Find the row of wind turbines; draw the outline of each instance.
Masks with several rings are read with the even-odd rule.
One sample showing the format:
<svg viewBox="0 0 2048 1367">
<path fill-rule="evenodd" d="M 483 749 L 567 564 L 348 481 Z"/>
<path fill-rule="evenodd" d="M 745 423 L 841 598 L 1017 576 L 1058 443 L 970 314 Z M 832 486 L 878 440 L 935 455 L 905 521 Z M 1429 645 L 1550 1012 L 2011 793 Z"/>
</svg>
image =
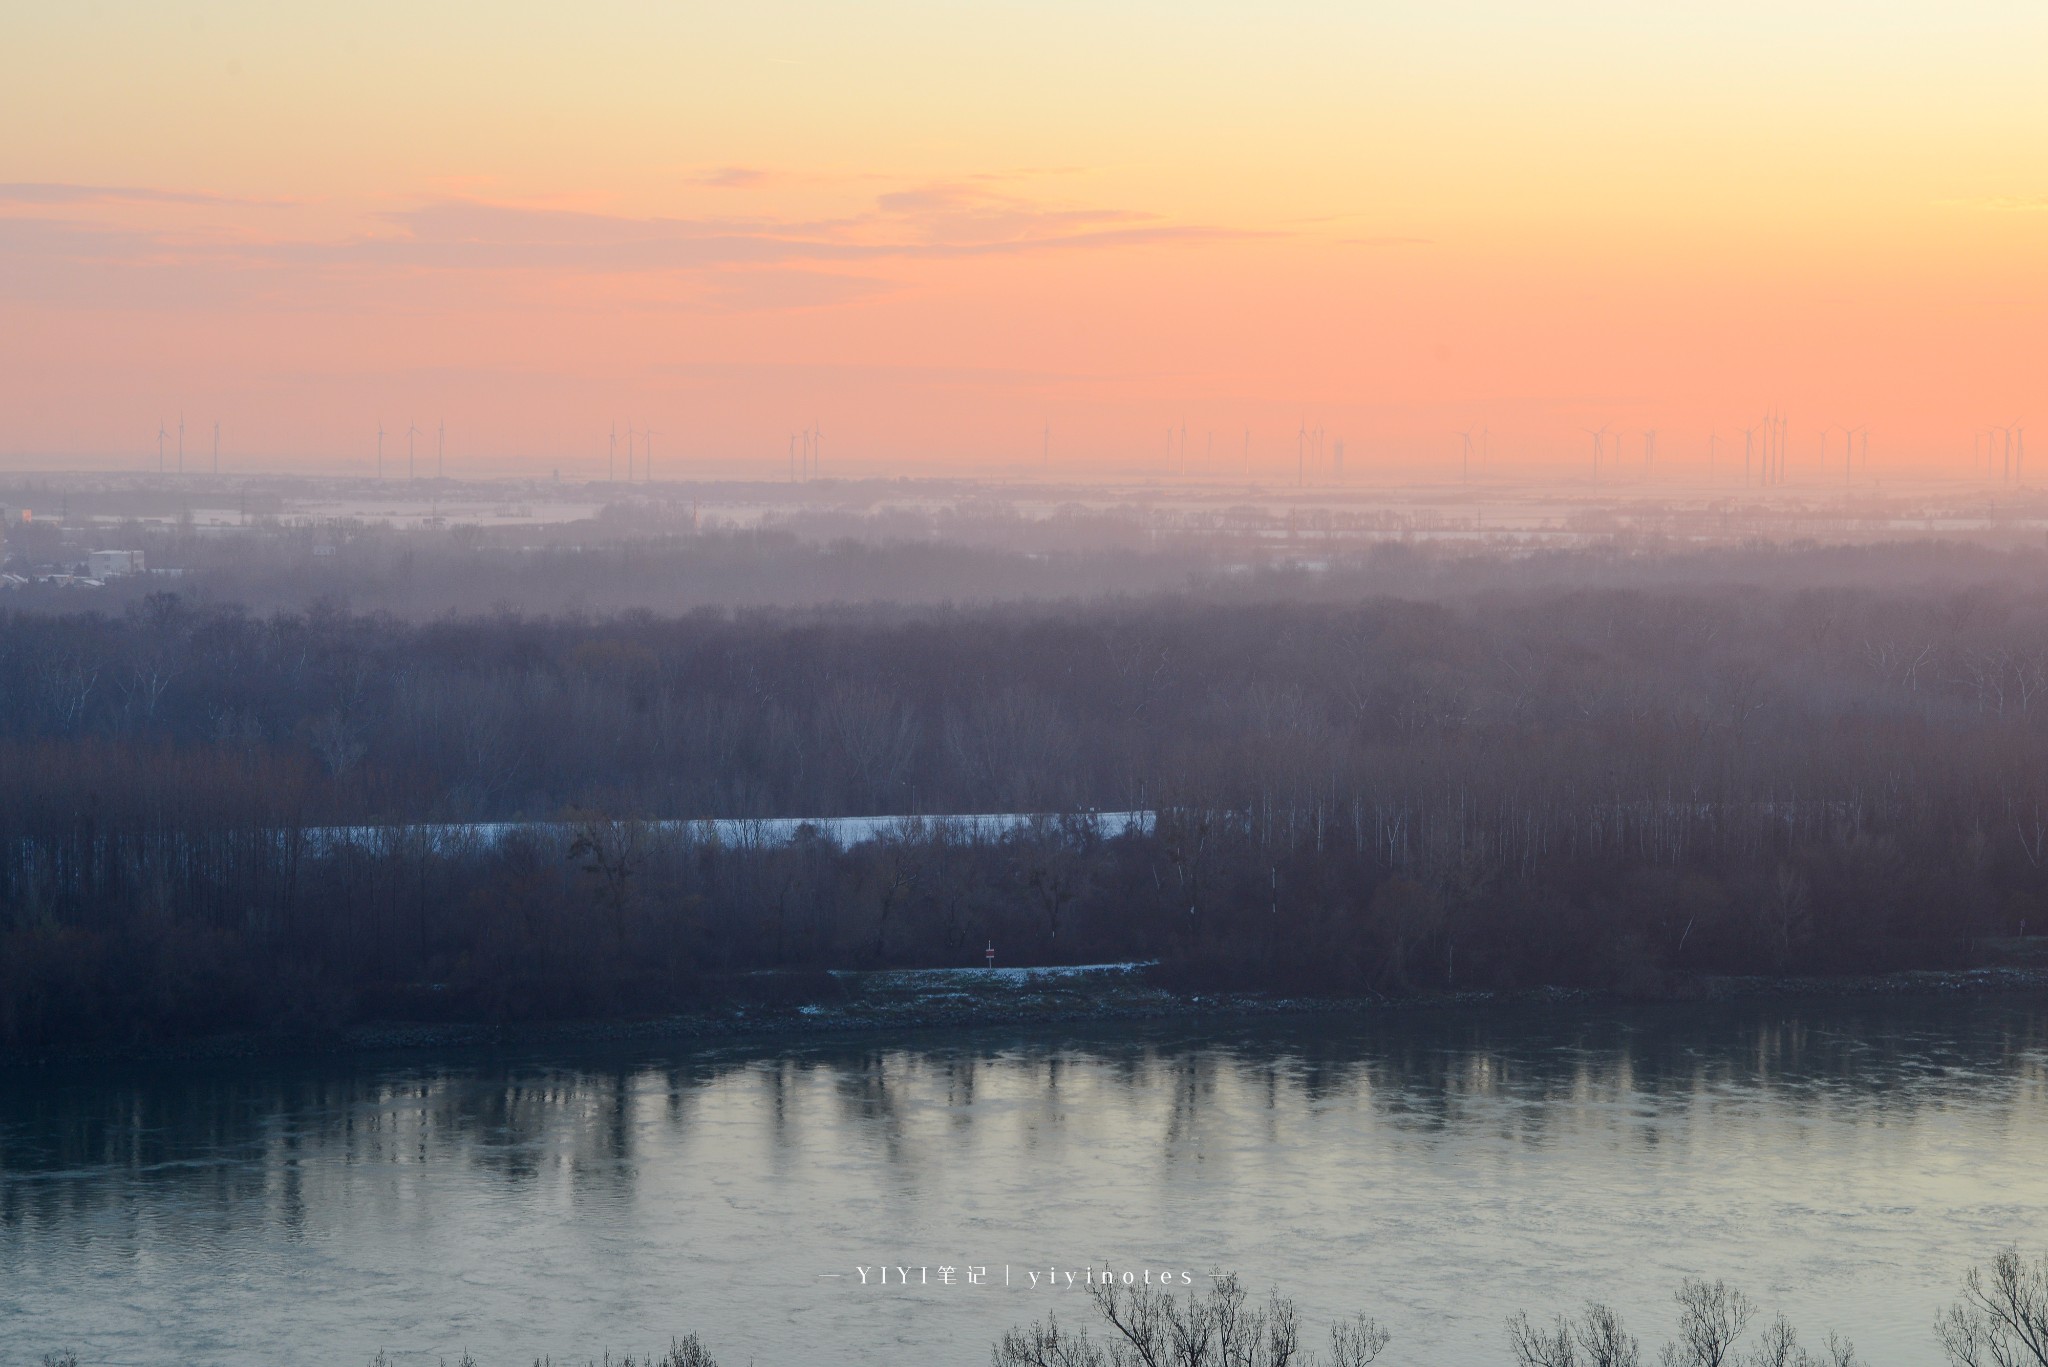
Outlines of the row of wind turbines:
<svg viewBox="0 0 2048 1367">
<path fill-rule="evenodd" d="M 657 432 L 650 427 L 636 430 L 630 423 L 627 428 L 626 449 L 628 460 L 626 483 L 634 482 L 636 475 L 636 451 L 641 456 L 640 477 L 644 483 L 652 481 L 653 440 Z M 617 481 L 616 462 L 618 442 L 618 427 L 614 420 L 608 438 L 607 481 Z"/>
<path fill-rule="evenodd" d="M 422 434 L 416 424 L 409 423 L 405 434 L 407 443 L 407 479 L 417 479 L 415 439 Z M 443 478 L 445 471 L 445 420 L 436 425 L 435 479 Z M 385 478 L 384 467 L 384 444 L 386 432 L 380 417 L 378 423 L 376 437 L 376 477 L 380 482 Z"/>
<path fill-rule="evenodd" d="M 1742 485 L 1761 487 L 1786 483 L 1791 439 L 1790 418 L 1773 408 L 1756 424 L 1738 429 L 1743 439 Z M 1611 422 L 1594 429 L 1581 429 L 1591 440 L 1592 478 L 1596 482 L 1621 476 L 1624 470 L 1623 433 L 1614 431 Z M 1862 437 L 1864 461 L 1867 465 L 1868 443 L 1867 427 L 1843 427 L 1822 429 L 1823 462 L 1828 434 L 1837 430 L 1844 432 L 1845 476 L 1853 476 L 1856 438 Z M 1641 458 L 1638 470 L 1641 478 L 1648 479 L 1655 474 L 1659 429 L 1651 428 L 1641 431 Z M 1719 430 L 1708 433 L 1708 479 L 1719 477 Z M 1608 443 L 1611 432 L 1614 441 L 1610 456 Z M 1468 468 L 1470 440 L 1467 436 Z"/>
<path fill-rule="evenodd" d="M 1727 478 L 1734 468 L 1722 466 L 1724 442 L 1732 461 L 1732 435 L 1742 441 L 1741 484 L 1746 487 L 1774 487 L 1790 481 L 1794 430 L 1789 414 L 1773 406 L 1756 421 L 1727 436 L 1716 430 L 1706 434 L 1708 480 Z M 1590 440 L 1591 474 L 1595 483 L 1633 476 L 1648 480 L 1658 472 L 1660 429 L 1618 430 L 1612 422 L 1581 430 Z M 2025 479 L 2025 427 L 2017 421 L 1978 429 L 1973 435 L 1972 468 L 1990 481 L 2017 485 Z M 1824 478 L 1839 450 L 1841 478 L 1850 484 L 1870 471 L 1870 429 L 1865 423 L 1819 427 L 1816 467 Z M 1307 485 L 1311 475 L 1340 479 L 1344 476 L 1345 442 L 1303 420 L 1297 432 L 1296 484 Z M 1459 478 L 1467 482 L 1491 469 L 1491 436 L 1489 428 L 1455 430 L 1459 443 Z M 1168 468 L 1187 478 L 1190 472 L 1188 424 L 1184 421 L 1166 428 L 1165 451 Z M 1214 429 L 1207 431 L 1199 471 L 1218 473 Z M 1251 429 L 1242 434 L 1243 469 L 1247 477 L 1254 476 Z M 1632 434 L 1640 439 L 1631 461 L 1625 445 Z M 1045 461 L 1049 466 L 1050 426 L 1044 430 Z"/>
<path fill-rule="evenodd" d="M 1981 458 L 1986 479 L 1996 478 L 2000 483 L 2017 484 L 2023 481 L 2025 456 L 2024 427 L 2018 420 L 2004 425 L 1991 425 L 1973 434 L 1973 465 Z"/>
<path fill-rule="evenodd" d="M 160 418 L 157 438 L 159 461 L 159 475 L 172 472 L 168 463 L 167 444 L 172 432 Z M 180 412 L 175 433 L 176 446 L 175 451 L 176 460 L 175 473 L 182 475 L 185 471 L 185 416 Z M 213 424 L 212 443 L 212 474 L 220 474 L 220 455 L 221 423 L 216 419 Z"/>
<path fill-rule="evenodd" d="M 822 426 L 815 423 L 799 433 L 790 435 L 788 465 L 788 478 L 791 483 L 808 482 L 819 477 L 821 456 Z"/>
</svg>

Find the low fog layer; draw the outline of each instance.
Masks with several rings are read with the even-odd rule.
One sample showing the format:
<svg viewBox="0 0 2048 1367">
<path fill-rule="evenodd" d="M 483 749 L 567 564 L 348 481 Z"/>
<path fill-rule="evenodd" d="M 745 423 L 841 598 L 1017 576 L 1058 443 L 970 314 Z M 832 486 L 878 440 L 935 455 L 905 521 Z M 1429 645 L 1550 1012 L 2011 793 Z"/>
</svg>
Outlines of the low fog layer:
<svg viewBox="0 0 2048 1367">
<path fill-rule="evenodd" d="M 0 607 L 21 612 L 119 611 L 167 588 L 189 605 L 234 605 L 258 613 L 326 605 L 421 620 L 489 612 L 584 613 L 1089 599 L 1183 591 L 1223 600 L 1348 599 L 1363 593 L 1432 596 L 1538 585 L 1763 584 L 1817 587 L 2034 582 L 2048 541 L 2048 500 L 2024 491 L 1956 488 L 1879 495 L 1838 490 L 1621 490 L 1456 486 L 1413 489 L 1096 488 L 981 485 L 958 481 L 676 486 L 509 484 L 80 476 L 19 479 L 0 488 Z"/>
</svg>

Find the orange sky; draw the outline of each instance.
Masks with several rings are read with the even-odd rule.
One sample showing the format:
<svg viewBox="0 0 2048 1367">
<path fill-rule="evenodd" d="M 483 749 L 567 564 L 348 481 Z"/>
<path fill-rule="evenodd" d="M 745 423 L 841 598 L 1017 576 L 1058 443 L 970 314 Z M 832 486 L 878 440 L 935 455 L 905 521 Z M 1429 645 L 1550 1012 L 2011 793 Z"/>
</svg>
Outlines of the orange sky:
<svg viewBox="0 0 2048 1367">
<path fill-rule="evenodd" d="M 158 421 L 187 417 L 189 452 L 207 449 L 218 418 L 230 467 L 364 468 L 377 429 L 448 423 L 451 469 L 601 471 L 608 425 L 653 427 L 658 474 L 780 472 L 791 431 L 820 423 L 828 472 L 1003 470 L 1037 463 L 1048 426 L 1055 463 L 1094 471 L 1164 468 L 1170 427 L 1222 467 L 1290 471 L 1302 422 L 1344 439 L 1354 463 L 1421 475 L 1448 468 L 1463 429 L 1486 427 L 1498 462 L 1580 463 L 1590 427 L 1657 431 L 1664 460 L 1682 466 L 1774 405 L 1792 414 L 1794 461 L 1817 460 L 1823 427 L 1868 426 L 1876 468 L 1961 468 L 1975 428 L 2029 418 L 2048 356 L 2048 7 L 2035 3 L 1689 3 L 861 4 L 489 3 L 305 5 L 157 1 L 12 7 L 0 25 L 0 455 L 16 466 L 153 464 Z"/>
</svg>

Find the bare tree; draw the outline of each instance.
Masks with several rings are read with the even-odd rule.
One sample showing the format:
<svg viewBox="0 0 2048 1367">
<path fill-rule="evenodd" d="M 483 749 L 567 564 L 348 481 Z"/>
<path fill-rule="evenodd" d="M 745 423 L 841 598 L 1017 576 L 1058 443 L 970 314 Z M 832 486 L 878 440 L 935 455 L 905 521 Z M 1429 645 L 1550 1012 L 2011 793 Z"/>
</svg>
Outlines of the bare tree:
<svg viewBox="0 0 2048 1367">
<path fill-rule="evenodd" d="M 1598 1303 L 1588 1303 L 1583 1319 L 1575 1329 L 1575 1337 L 1590 1367 L 1639 1367 L 1641 1357 L 1638 1339 L 1626 1332 L 1619 1315 L 1608 1306 Z"/>
<path fill-rule="evenodd" d="M 332 776 L 339 778 L 351 771 L 367 752 L 367 746 L 357 729 L 338 708 L 315 718 L 307 727 L 308 739 L 314 751 Z"/>
<path fill-rule="evenodd" d="M 1988 1272 L 1973 1266 L 1965 1276 L 1963 1295 L 1938 1316 L 1935 1328 L 1952 1367 L 2048 1367 L 2048 1256 L 2027 1263 L 2014 1246 L 1997 1253 Z"/>
<path fill-rule="evenodd" d="M 1695 1278 L 1687 1278 L 1673 1295 L 1680 1308 L 1678 1340 L 1665 1346 L 1660 1357 L 1664 1367 L 1723 1367 L 1730 1362 L 1734 1347 L 1756 1310 L 1747 1296 L 1719 1280 L 1711 1283 Z"/>
<path fill-rule="evenodd" d="M 1765 1329 L 1758 1343 L 1745 1360 L 1746 1367 L 1857 1367 L 1853 1347 L 1846 1341 L 1831 1334 L 1821 1355 L 1815 1356 L 1800 1346 L 1794 1327 L 1780 1314 Z"/>
<path fill-rule="evenodd" d="M 1067 1335 L 1051 1320 L 1007 1333 L 993 1349 L 993 1367 L 1325 1367 L 1322 1354 L 1301 1348 L 1299 1316 L 1292 1300 L 1273 1293 L 1263 1305 L 1250 1305 L 1248 1293 L 1234 1274 L 1216 1277 L 1210 1289 L 1178 1297 L 1163 1285 L 1130 1285 L 1108 1275 L 1090 1284 L 1089 1294 L 1099 1315 L 1114 1333 L 1098 1344 L 1085 1333 Z M 1371 1318 L 1359 1315 L 1331 1326 L 1328 1367 L 1368 1367 L 1386 1346 L 1391 1336 Z"/>
<path fill-rule="evenodd" d="M 1518 1367 L 1577 1367 L 1576 1342 L 1568 1317 L 1559 1316 L 1552 1327 L 1546 1328 L 1533 1324 L 1525 1313 L 1518 1312 L 1507 1321 L 1508 1338 Z"/>
<path fill-rule="evenodd" d="M 1626 1331 L 1619 1315 L 1605 1304 L 1589 1303 L 1580 1321 L 1561 1315 L 1548 1330 L 1533 1325 L 1525 1314 L 1518 1313 L 1508 1320 L 1508 1334 L 1518 1367 L 1578 1367 L 1582 1355 L 1587 1367 L 1640 1367 L 1641 1357 L 1638 1340 Z"/>
<path fill-rule="evenodd" d="M 1035 1322 L 1026 1329 L 1013 1328 L 1007 1331 L 992 1350 L 992 1367 L 1107 1367 L 1108 1358 L 1100 1346 L 1091 1341 L 1085 1328 L 1077 1334 L 1063 1332 L 1052 1315 L 1044 1323 Z"/>
<path fill-rule="evenodd" d="M 575 822 L 575 834 L 565 856 L 579 865 L 592 882 L 592 906 L 611 921 L 616 946 L 624 950 L 628 915 L 633 899 L 633 882 L 646 861 L 643 822 L 610 820 L 599 816 L 586 816 Z"/>
</svg>

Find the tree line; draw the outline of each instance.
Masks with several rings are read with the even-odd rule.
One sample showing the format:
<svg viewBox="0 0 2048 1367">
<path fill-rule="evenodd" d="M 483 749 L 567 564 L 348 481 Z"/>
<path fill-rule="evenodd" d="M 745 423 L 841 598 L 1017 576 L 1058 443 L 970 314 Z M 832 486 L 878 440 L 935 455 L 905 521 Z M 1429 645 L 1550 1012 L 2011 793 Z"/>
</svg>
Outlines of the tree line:
<svg viewBox="0 0 2048 1367">
<path fill-rule="evenodd" d="M 479 1017 L 668 1009 L 756 970 L 971 962 L 996 937 L 1010 962 L 1154 957 L 1174 985 L 1362 994 L 1566 984 L 1654 994 L 1687 973 L 1852 973 L 1970 963 L 1983 944 L 2048 922 L 2048 591 L 2016 582 L 1948 583 L 1908 575 L 1877 588 L 1669 582 L 1638 589 L 1538 582 L 1456 594 L 1242 597 L 1200 593 L 1014 604 L 450 618 L 421 623 L 327 606 L 265 615 L 153 593 L 119 613 L 10 614 L 0 630 L 0 1041 L 32 1041 L 437 1011 Z M 910 823 L 869 843 L 718 841 L 648 825 L 655 819 L 1041 812 L 1049 819 L 981 840 Z M 407 832 L 422 821 L 557 822 L 508 840 L 453 849 Z M 1111 839 L 1058 816 L 1092 809 L 1157 811 L 1153 829 Z M 329 826 L 378 827 L 377 839 L 336 845 L 312 834 Z"/>
</svg>

